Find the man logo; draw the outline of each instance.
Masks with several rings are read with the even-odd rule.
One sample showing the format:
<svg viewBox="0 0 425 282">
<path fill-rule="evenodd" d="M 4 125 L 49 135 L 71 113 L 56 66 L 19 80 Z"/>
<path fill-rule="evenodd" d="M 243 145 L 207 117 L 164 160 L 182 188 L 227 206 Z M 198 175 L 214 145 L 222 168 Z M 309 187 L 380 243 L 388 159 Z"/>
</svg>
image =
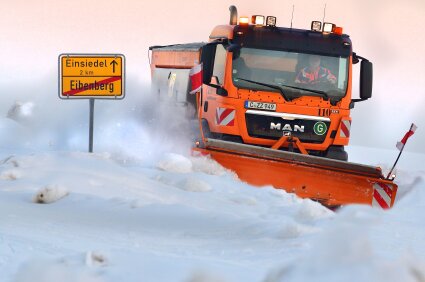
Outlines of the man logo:
<svg viewBox="0 0 425 282">
<path fill-rule="evenodd" d="M 305 127 L 302 125 L 294 125 L 294 128 L 292 128 L 290 124 L 285 124 L 282 128 L 282 124 L 280 123 L 274 124 L 276 123 L 271 122 L 270 127 L 271 130 L 277 130 L 288 131 L 293 132 L 291 131 L 298 132 L 303 132 L 305 131 Z"/>
</svg>

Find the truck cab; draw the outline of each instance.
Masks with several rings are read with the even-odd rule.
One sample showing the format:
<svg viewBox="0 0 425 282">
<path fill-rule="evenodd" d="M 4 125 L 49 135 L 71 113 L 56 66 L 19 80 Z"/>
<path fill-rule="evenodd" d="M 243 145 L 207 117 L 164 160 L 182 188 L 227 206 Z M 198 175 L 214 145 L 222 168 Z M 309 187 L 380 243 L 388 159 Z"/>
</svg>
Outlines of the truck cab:
<svg viewBox="0 0 425 282">
<path fill-rule="evenodd" d="M 348 157 L 344 149 L 349 142 L 351 122 L 350 112 L 355 103 L 370 98 L 372 93 L 372 63 L 353 52 L 350 37 L 342 32 L 342 28 L 330 23 L 312 22 L 310 30 L 280 27 L 276 27 L 276 17 L 253 16 L 237 18 L 236 9 L 231 7 L 231 15 L 229 24 L 216 26 L 211 33 L 207 43 L 193 43 L 151 47 L 152 55 L 151 69 L 154 82 L 159 81 L 157 90 L 160 96 L 166 96 L 193 106 L 196 110 L 205 137 L 296 152 L 347 161 Z M 198 93 L 199 99 L 189 94 L 190 83 L 188 79 L 191 67 L 202 63 L 202 90 Z M 353 64 L 360 62 L 360 98 L 352 98 Z"/>
<path fill-rule="evenodd" d="M 343 147 L 349 143 L 351 121 L 350 110 L 354 103 L 371 97 L 372 75 L 372 66 L 370 62 L 352 52 L 352 44 L 348 35 L 342 34 L 342 29 L 332 24 L 325 24 L 329 30 L 314 28 L 322 23 L 313 21 L 311 30 L 276 27 L 272 24 L 258 23 L 257 16 L 253 16 L 251 24 L 242 18 L 237 25 L 217 26 L 210 35 L 210 42 L 202 47 L 203 80 L 201 116 L 209 136 L 220 139 L 248 144 L 271 147 L 283 136 L 294 137 L 300 141 L 301 145 L 309 154 L 343 160 L 349 158 Z M 361 74 L 361 88 L 360 99 L 352 99 L 352 65 L 362 59 Z M 292 148 L 288 145 L 286 149 L 299 151 L 299 148 Z"/>
</svg>

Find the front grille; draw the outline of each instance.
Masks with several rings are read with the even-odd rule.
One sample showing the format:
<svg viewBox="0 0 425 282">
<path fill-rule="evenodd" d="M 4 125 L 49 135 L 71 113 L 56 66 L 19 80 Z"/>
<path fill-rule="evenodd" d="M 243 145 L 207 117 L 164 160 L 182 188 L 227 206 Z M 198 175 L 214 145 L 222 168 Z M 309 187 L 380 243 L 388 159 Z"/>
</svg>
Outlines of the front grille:
<svg viewBox="0 0 425 282">
<path fill-rule="evenodd" d="M 282 137 L 285 131 L 290 131 L 292 136 L 297 137 L 303 142 L 308 143 L 323 143 L 329 129 L 330 121 L 320 121 L 300 119 L 290 120 L 285 120 L 279 117 L 266 116 L 246 113 L 245 116 L 249 136 L 253 137 L 277 140 Z M 323 130 L 323 135 L 319 135 L 315 133 L 314 128 L 316 125 L 316 132 L 319 125 L 316 123 L 324 123 L 326 126 L 326 130 Z M 304 128 L 304 132 L 300 132 L 302 128 Z"/>
</svg>

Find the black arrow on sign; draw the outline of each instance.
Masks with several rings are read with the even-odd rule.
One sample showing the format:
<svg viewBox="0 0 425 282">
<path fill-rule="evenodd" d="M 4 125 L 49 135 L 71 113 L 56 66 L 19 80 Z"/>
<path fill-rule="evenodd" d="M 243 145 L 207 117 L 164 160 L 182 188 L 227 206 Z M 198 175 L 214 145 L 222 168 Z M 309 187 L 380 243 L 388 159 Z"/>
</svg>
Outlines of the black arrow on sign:
<svg viewBox="0 0 425 282">
<path fill-rule="evenodd" d="M 113 73 L 115 73 L 115 65 L 118 65 L 118 63 L 114 60 L 109 64 L 113 66 Z"/>
</svg>

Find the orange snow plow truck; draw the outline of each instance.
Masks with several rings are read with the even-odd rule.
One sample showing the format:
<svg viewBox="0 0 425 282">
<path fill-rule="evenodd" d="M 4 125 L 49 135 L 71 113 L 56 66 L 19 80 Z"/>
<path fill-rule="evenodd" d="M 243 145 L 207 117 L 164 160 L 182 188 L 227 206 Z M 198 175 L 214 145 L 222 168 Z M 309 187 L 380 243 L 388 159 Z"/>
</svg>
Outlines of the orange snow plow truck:
<svg viewBox="0 0 425 282">
<path fill-rule="evenodd" d="M 238 18 L 236 8 L 230 6 L 230 24 L 216 26 L 211 33 L 207 43 L 192 43 L 150 47 L 150 58 L 153 86 L 161 99 L 168 99 L 194 107 L 199 123 L 200 137 L 194 142 L 193 151 L 211 157 L 225 167 L 236 172 L 240 179 L 256 186 L 271 185 L 306 198 L 311 198 L 331 208 L 353 203 L 366 204 L 386 209 L 394 204 L 397 188 L 393 180 L 384 177 L 380 168 L 348 162 L 348 157 L 344 148 L 349 142 L 351 121 L 350 112 L 355 103 L 369 99 L 372 93 L 372 63 L 352 51 L 352 43 L 348 35 L 342 33 L 342 28 L 330 23 L 313 21 L 310 30 L 276 27 L 276 17 L 255 16 Z M 194 95 L 190 94 L 190 70 L 195 67 L 199 70 L 199 63 L 202 67 L 202 88 Z M 352 99 L 352 65 L 360 62 L 360 98 Z"/>
</svg>

